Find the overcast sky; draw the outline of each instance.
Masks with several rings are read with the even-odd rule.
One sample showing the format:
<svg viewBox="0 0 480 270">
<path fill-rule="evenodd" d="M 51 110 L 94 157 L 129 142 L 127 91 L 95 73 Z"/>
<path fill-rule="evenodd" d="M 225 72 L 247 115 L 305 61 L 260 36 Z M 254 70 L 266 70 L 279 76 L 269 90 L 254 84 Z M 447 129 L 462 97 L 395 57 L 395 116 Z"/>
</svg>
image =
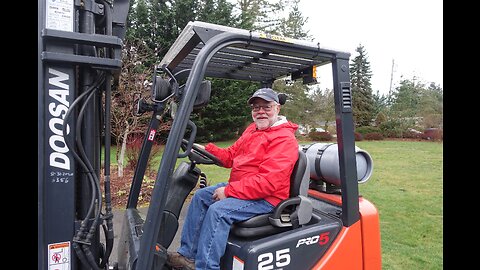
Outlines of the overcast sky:
<svg viewBox="0 0 480 270">
<path fill-rule="evenodd" d="M 308 19 L 306 28 L 315 41 L 330 48 L 351 53 L 351 60 L 358 55 L 355 51 L 359 44 L 363 45 L 370 63 L 372 74 L 371 82 L 374 93 L 378 90 L 384 95 L 389 92 L 392 69 L 392 58 L 395 64 L 393 71 L 393 88 L 398 85 L 401 75 L 411 80 L 415 76 L 421 81 L 428 84 L 434 82 L 443 88 L 443 2 L 439 0 L 301 0 L 299 7 L 304 17 Z M 331 88 L 325 81 L 321 86 Z"/>
</svg>

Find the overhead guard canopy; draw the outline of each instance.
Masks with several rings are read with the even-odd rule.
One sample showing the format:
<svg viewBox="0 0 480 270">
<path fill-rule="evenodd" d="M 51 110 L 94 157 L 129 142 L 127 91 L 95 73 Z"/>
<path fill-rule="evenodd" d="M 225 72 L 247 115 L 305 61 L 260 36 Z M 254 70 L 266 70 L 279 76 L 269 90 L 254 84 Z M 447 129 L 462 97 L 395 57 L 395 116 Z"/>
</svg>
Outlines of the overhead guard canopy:
<svg viewBox="0 0 480 270">
<path fill-rule="evenodd" d="M 278 36 L 202 22 L 189 22 L 162 60 L 159 66 L 165 66 L 174 74 L 185 69 L 190 69 L 201 48 L 207 43 L 209 39 L 223 32 L 227 32 L 245 36 L 248 42 L 236 43 L 220 49 L 209 62 L 204 76 L 209 77 L 253 81 L 270 83 L 279 78 L 292 75 L 292 80 L 313 75 L 315 67 L 330 63 L 332 59 L 337 58 L 349 59 L 349 53 L 323 48 L 317 43 Z M 304 79 L 305 84 L 313 81 Z"/>
</svg>

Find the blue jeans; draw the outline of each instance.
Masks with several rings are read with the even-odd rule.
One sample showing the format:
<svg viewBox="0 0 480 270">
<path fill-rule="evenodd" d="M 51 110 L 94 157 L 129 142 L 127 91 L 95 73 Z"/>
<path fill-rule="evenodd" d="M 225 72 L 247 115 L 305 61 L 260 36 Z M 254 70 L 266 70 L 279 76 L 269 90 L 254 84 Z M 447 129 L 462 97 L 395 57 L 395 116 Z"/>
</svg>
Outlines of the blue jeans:
<svg viewBox="0 0 480 270">
<path fill-rule="evenodd" d="M 220 260 L 225 251 L 231 225 L 235 222 L 246 220 L 259 214 L 268 213 L 272 211 L 274 207 L 268 202 L 262 199 L 258 200 L 243 200 L 231 197 L 215 202 L 212 198 L 215 189 L 226 185 L 226 183 L 221 183 L 216 185 L 203 188 L 197 190 L 192 198 L 184 224 L 181 236 L 181 245 L 177 252 L 181 254 L 186 258 L 195 260 L 195 269 L 200 270 L 207 269 L 211 270 L 216 269 L 220 269 Z"/>
</svg>

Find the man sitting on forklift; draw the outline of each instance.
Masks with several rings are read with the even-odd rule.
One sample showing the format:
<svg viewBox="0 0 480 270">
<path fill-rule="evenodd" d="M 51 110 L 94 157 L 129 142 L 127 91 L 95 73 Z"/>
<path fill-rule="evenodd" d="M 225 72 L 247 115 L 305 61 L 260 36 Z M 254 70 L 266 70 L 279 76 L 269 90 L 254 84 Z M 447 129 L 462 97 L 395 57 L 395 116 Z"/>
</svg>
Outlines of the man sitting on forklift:
<svg viewBox="0 0 480 270">
<path fill-rule="evenodd" d="M 287 120 L 285 116 L 279 116 L 281 106 L 277 92 L 270 88 L 260 88 L 248 100 L 252 110 L 252 117 L 253 121 L 234 144 L 227 148 L 220 148 L 211 142 L 203 146 L 197 145 L 216 156 L 227 169 L 232 167 L 228 183 L 222 183 L 197 190 L 191 201 L 181 235 L 181 245 L 177 252 L 169 252 L 167 263 L 175 269 L 220 269 L 220 259 L 224 254 L 231 224 L 249 219 L 254 216 L 271 212 L 279 202 L 289 197 L 290 177 L 298 157 L 298 143 L 294 135 L 298 125 Z"/>
</svg>

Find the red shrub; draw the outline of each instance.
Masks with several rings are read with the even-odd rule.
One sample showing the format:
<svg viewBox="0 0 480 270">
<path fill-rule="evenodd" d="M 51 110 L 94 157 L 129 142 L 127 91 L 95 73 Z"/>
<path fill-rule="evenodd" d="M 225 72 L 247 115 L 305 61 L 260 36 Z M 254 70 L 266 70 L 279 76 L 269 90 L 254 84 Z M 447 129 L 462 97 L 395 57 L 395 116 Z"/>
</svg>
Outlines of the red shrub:
<svg viewBox="0 0 480 270">
<path fill-rule="evenodd" d="M 373 132 L 365 134 L 365 140 L 383 140 L 384 138 L 384 137 L 381 133 L 377 132 Z"/>
<path fill-rule="evenodd" d="M 137 165 L 143 142 L 143 136 L 145 135 L 136 135 L 131 138 L 127 144 L 126 148 L 125 157 L 127 161 L 127 165 L 126 168 L 134 171 Z M 152 157 L 159 153 L 160 152 L 162 147 L 159 145 L 154 143 L 152 146 L 149 157 L 149 160 L 147 164 L 146 172 L 150 171 L 152 165 L 150 161 Z"/>
<path fill-rule="evenodd" d="M 364 138 L 362 134 L 357 132 L 354 132 L 355 140 L 356 141 L 362 141 Z"/>
<path fill-rule="evenodd" d="M 443 141 L 443 129 L 433 128 L 429 128 L 425 130 L 422 136 L 423 139 L 435 141 Z"/>
</svg>

